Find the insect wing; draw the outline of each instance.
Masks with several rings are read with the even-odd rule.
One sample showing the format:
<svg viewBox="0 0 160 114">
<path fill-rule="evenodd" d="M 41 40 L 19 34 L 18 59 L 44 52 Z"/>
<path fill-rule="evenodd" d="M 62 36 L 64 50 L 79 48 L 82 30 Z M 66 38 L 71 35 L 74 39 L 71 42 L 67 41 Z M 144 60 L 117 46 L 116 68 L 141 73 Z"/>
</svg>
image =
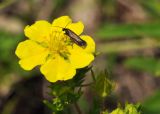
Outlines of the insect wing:
<svg viewBox="0 0 160 114">
<path fill-rule="evenodd" d="M 74 42 L 78 45 L 81 46 L 86 46 L 86 42 L 83 40 L 77 35 L 72 31 L 68 29 L 67 30 L 67 34 L 73 41 Z"/>
</svg>

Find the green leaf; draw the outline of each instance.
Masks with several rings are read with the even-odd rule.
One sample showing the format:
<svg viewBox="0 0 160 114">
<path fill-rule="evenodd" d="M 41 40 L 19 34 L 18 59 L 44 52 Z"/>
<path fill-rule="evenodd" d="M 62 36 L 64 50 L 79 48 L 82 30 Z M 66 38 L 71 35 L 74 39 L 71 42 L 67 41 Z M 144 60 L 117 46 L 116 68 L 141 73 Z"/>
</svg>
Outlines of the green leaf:
<svg viewBox="0 0 160 114">
<path fill-rule="evenodd" d="M 113 90 L 115 86 L 115 84 L 111 78 L 109 77 L 111 77 L 109 73 L 106 71 L 104 72 L 102 72 L 98 74 L 96 80 L 95 81 L 95 85 L 94 83 L 93 87 L 98 94 L 102 97 L 106 97 L 106 96 L 110 95 Z"/>
<path fill-rule="evenodd" d="M 8 32 L 2 31 L 0 31 L 0 44 L 1 42 L 0 47 L 0 62 L 3 64 L 0 64 L 0 74 L 4 74 L 9 73 L 9 72 L 14 70 L 15 72 L 18 68 L 19 69 L 17 61 L 15 54 L 15 51 L 16 47 L 18 44 L 22 39 L 22 35 L 20 34 L 21 35 L 13 34 Z"/>
<path fill-rule="evenodd" d="M 125 108 L 124 109 L 120 106 L 111 112 L 110 114 L 141 114 L 140 104 L 134 104 L 136 105 L 132 104 L 127 104 L 129 103 L 125 104 Z M 101 114 L 108 114 L 108 111 L 104 112 Z"/>
<path fill-rule="evenodd" d="M 124 61 L 124 65 L 129 68 L 135 70 L 140 71 L 144 71 L 150 73 L 154 75 L 159 76 L 159 71 L 158 73 L 160 66 L 160 64 L 159 60 L 155 59 L 156 58 L 146 57 L 131 57 L 133 58 L 128 58 L 128 59 Z"/>
<path fill-rule="evenodd" d="M 155 94 L 151 96 L 146 99 L 142 105 L 142 110 L 143 114 L 160 114 L 160 91 L 158 91 L 154 93 Z"/>
<path fill-rule="evenodd" d="M 160 6 L 159 8 L 160 4 L 160 1 L 158 0 L 146 0 L 148 1 L 144 0 L 139 0 L 139 3 L 145 8 L 146 12 L 155 17 L 158 17 L 159 19 L 160 15 Z"/>
<path fill-rule="evenodd" d="M 62 111 L 68 107 L 69 105 L 74 103 L 77 102 L 82 95 L 83 92 L 81 88 L 81 84 L 83 83 L 85 76 L 85 74 L 92 68 L 90 67 L 84 67 L 86 68 L 78 69 L 76 74 L 72 79 L 64 81 L 58 81 L 54 83 L 50 83 L 52 84 L 49 86 L 51 90 L 49 94 L 49 96 L 50 94 L 52 98 L 53 97 L 52 101 L 44 102 L 50 109 L 51 106 L 51 109 L 57 112 Z"/>
<path fill-rule="evenodd" d="M 160 23 L 158 22 L 156 23 L 151 23 L 135 24 L 104 24 L 104 26 L 100 28 L 97 32 L 97 37 L 99 37 L 103 39 L 111 39 L 115 38 L 116 39 L 120 37 L 140 37 L 145 36 L 156 37 L 160 37 Z"/>
<path fill-rule="evenodd" d="M 11 57 L 16 54 L 12 53 L 15 51 L 15 48 L 18 43 L 22 38 L 22 36 L 21 35 L 17 35 L 2 31 L 0 31 L 0 43 L 1 41 L 0 47 L 0 51 L 1 55 L 0 53 L 0 59 L 6 61 L 11 60 L 7 57 Z"/>
</svg>

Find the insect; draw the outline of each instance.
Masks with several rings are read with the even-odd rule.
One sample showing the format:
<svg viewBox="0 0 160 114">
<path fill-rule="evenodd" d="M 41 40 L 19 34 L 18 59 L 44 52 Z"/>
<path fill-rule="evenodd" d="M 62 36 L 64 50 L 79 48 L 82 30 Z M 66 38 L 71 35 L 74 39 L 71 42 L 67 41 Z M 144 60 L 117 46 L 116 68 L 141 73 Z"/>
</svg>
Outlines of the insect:
<svg viewBox="0 0 160 114">
<path fill-rule="evenodd" d="M 83 48 L 85 48 L 87 45 L 86 41 L 85 41 L 82 39 L 75 33 L 71 30 L 65 27 L 63 28 L 64 27 L 55 26 L 53 27 L 57 27 L 62 28 L 62 31 L 66 32 L 64 34 L 68 36 L 71 40 L 73 42 L 79 46 Z M 69 23 L 66 25 L 67 26 Z"/>
<path fill-rule="evenodd" d="M 75 33 L 71 30 L 66 28 L 61 29 L 64 31 L 67 36 L 69 36 L 72 41 L 79 46 L 83 47 L 84 49 L 87 45 L 88 44 Z"/>
</svg>

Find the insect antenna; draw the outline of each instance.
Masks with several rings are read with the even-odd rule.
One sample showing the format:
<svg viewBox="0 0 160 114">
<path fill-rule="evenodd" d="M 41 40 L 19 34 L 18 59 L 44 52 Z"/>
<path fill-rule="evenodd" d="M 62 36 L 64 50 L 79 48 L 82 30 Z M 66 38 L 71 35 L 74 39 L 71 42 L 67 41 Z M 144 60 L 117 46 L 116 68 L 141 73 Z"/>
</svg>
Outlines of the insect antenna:
<svg viewBox="0 0 160 114">
<path fill-rule="evenodd" d="M 53 27 L 63 28 L 62 29 L 67 27 L 71 22 L 68 22 L 65 26 L 66 27 L 54 26 Z"/>
</svg>

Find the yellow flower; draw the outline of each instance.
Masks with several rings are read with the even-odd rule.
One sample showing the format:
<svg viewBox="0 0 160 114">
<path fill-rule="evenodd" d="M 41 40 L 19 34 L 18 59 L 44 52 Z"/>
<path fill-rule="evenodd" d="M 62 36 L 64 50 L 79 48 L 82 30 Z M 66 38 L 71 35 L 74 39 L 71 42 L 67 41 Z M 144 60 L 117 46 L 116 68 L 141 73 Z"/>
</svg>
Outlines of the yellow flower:
<svg viewBox="0 0 160 114">
<path fill-rule="evenodd" d="M 16 54 L 20 59 L 19 63 L 22 68 L 26 70 L 31 70 L 38 65 L 40 65 L 40 70 L 47 80 L 51 82 L 55 82 L 59 80 L 67 80 L 73 78 L 73 77 L 76 73 L 76 69 L 82 68 L 88 66 L 94 59 L 93 53 L 95 52 L 95 43 L 91 37 L 86 35 L 80 35 L 83 31 L 84 27 L 83 23 L 80 21 L 76 23 L 72 23 L 72 20 L 67 16 L 63 16 L 61 17 L 56 19 L 50 24 L 49 22 L 42 20 L 37 22 L 30 26 L 26 26 L 24 30 L 25 34 L 25 36 L 29 38 L 29 39 L 19 43 L 16 50 Z M 64 30 L 63 32 L 62 28 L 66 28 L 69 29 L 75 33 L 80 36 L 80 38 L 84 40 L 87 44 L 86 48 L 83 48 L 72 42 L 69 36 L 65 35 Z"/>
</svg>

